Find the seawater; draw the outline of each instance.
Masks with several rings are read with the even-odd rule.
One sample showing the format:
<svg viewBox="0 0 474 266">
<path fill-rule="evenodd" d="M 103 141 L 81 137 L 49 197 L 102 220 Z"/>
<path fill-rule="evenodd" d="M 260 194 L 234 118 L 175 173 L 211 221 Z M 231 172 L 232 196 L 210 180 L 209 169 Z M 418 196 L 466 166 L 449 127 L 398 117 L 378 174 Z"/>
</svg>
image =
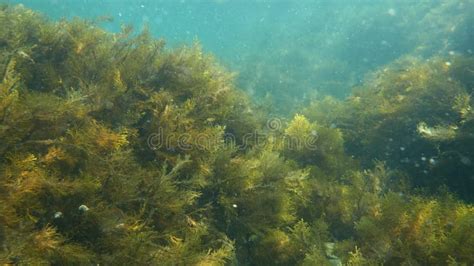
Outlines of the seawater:
<svg viewBox="0 0 474 266">
<path fill-rule="evenodd" d="M 316 96 L 329 94 L 341 98 L 348 96 L 352 87 L 360 83 L 368 73 L 402 56 L 413 55 L 429 57 L 435 54 L 472 53 L 473 33 L 473 6 L 467 1 L 441 1 L 379 0 L 375 1 L 361 0 L 351 1 L 343 0 L 175 0 L 140 1 L 111 0 L 27 0 L 17 1 L 12 0 L 8 3 L 21 3 L 30 8 L 44 13 L 54 20 L 77 17 L 92 19 L 106 16 L 111 19 L 101 23 L 102 27 L 113 32 L 119 31 L 122 25 L 132 25 L 138 31 L 146 27 L 158 38 L 164 38 L 170 47 L 199 42 L 207 52 L 213 53 L 224 66 L 238 74 L 237 80 L 239 87 L 259 99 L 269 98 L 281 109 L 292 109 L 294 105 Z"/>
</svg>

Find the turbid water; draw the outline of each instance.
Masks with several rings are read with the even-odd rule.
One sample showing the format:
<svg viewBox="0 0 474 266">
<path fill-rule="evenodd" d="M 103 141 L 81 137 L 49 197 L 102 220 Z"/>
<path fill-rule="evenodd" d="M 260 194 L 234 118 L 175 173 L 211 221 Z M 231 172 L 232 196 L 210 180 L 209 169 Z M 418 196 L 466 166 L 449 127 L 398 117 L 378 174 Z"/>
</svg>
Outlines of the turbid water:
<svg viewBox="0 0 474 266">
<path fill-rule="evenodd" d="M 199 41 L 205 50 L 216 55 L 219 60 L 231 70 L 239 73 L 239 83 L 241 87 L 259 98 L 269 96 L 285 110 L 291 105 L 319 94 L 328 94 L 343 98 L 349 94 L 353 86 L 361 82 L 366 74 L 404 55 L 413 54 L 429 57 L 435 54 L 447 55 L 451 52 L 465 54 L 472 54 L 473 32 L 472 4 L 468 1 L 382 1 L 273 0 L 249 0 L 237 1 L 221 0 L 143 1 L 107 0 L 101 1 L 81 0 L 50 1 L 49 0 L 9 1 L 19 3 L 42 12 L 55 19 L 79 17 L 93 19 L 110 18 L 100 26 L 117 33 L 122 25 L 132 25 L 138 30 L 146 26 L 157 37 L 164 38 L 171 47 Z"/>
</svg>

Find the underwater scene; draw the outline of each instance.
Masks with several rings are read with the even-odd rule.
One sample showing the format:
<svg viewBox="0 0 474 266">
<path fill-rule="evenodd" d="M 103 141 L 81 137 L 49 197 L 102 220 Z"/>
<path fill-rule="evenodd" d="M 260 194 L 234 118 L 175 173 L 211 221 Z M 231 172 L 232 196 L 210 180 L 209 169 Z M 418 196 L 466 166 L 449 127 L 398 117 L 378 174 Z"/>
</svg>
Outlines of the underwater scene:
<svg viewBox="0 0 474 266">
<path fill-rule="evenodd" d="M 0 0 L 0 265 L 351 265 L 474 265 L 474 0 L 145 0 Z"/>
</svg>

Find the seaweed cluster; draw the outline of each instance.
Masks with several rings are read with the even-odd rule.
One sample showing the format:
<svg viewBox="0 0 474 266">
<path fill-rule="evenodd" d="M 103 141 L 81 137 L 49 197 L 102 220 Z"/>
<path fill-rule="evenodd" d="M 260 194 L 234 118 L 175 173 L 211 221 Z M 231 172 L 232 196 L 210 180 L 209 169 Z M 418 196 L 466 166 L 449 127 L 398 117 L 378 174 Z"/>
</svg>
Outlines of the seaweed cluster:
<svg viewBox="0 0 474 266">
<path fill-rule="evenodd" d="M 165 49 L 164 41 L 153 39 L 146 30 L 137 34 L 127 27 L 117 34 L 107 33 L 91 22 L 80 20 L 52 22 L 21 6 L 0 6 L 0 126 L 0 260 L 2 264 L 40 264 L 63 265 L 75 264 L 166 265 L 306 265 L 431 264 L 469 265 L 473 263 L 474 232 L 474 206 L 460 200 L 446 189 L 439 196 L 414 191 L 418 173 L 379 156 L 379 139 L 390 130 L 397 130 L 397 135 L 389 134 L 396 143 L 412 137 L 428 159 L 428 151 L 436 151 L 437 167 L 427 168 L 430 177 L 441 182 L 443 161 L 455 156 L 466 155 L 465 164 L 472 158 L 466 147 L 471 139 L 472 123 L 471 99 L 466 88 L 472 88 L 471 61 L 460 57 L 449 66 L 437 59 L 426 63 L 416 62 L 401 70 L 393 66 L 379 74 L 348 101 L 343 103 L 330 98 L 313 104 L 285 124 L 268 125 L 265 114 L 234 86 L 233 75 L 218 65 L 211 56 L 203 53 L 198 44 L 170 50 Z M 467 170 L 457 171 L 462 181 Z M 323 106 L 335 111 L 321 113 Z"/>
<path fill-rule="evenodd" d="M 426 60 L 410 57 L 402 58 L 378 71 L 374 72 L 347 100 L 343 101 L 328 98 L 313 102 L 304 112 L 311 119 L 337 126 L 343 133 L 347 152 L 361 160 L 363 165 L 369 167 L 374 159 L 386 161 L 389 167 L 400 169 L 410 176 L 409 181 L 412 185 L 435 193 L 441 186 L 446 186 L 465 200 L 472 202 L 474 185 L 473 173 L 474 169 L 472 148 L 474 144 L 472 99 L 474 75 L 474 58 L 455 56 L 448 59 L 437 57 Z M 334 110 L 329 114 L 320 112 L 327 108 Z"/>
</svg>

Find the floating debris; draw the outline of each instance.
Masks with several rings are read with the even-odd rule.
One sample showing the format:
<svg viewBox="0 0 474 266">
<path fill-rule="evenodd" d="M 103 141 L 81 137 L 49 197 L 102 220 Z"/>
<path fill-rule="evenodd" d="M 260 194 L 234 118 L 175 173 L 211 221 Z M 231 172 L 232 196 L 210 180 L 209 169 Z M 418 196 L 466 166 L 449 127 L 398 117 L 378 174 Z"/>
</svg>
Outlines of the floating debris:
<svg viewBox="0 0 474 266">
<path fill-rule="evenodd" d="M 449 126 L 441 126 L 431 127 L 427 126 L 427 124 L 423 122 L 420 122 L 417 127 L 417 131 L 423 138 L 434 141 L 444 141 L 453 140 L 456 136 L 456 130 L 457 132 L 458 127 L 453 125 Z"/>
<path fill-rule="evenodd" d="M 125 228 L 125 224 L 124 223 L 120 223 L 116 225 L 115 228 L 118 229 L 124 229 Z"/>
</svg>

